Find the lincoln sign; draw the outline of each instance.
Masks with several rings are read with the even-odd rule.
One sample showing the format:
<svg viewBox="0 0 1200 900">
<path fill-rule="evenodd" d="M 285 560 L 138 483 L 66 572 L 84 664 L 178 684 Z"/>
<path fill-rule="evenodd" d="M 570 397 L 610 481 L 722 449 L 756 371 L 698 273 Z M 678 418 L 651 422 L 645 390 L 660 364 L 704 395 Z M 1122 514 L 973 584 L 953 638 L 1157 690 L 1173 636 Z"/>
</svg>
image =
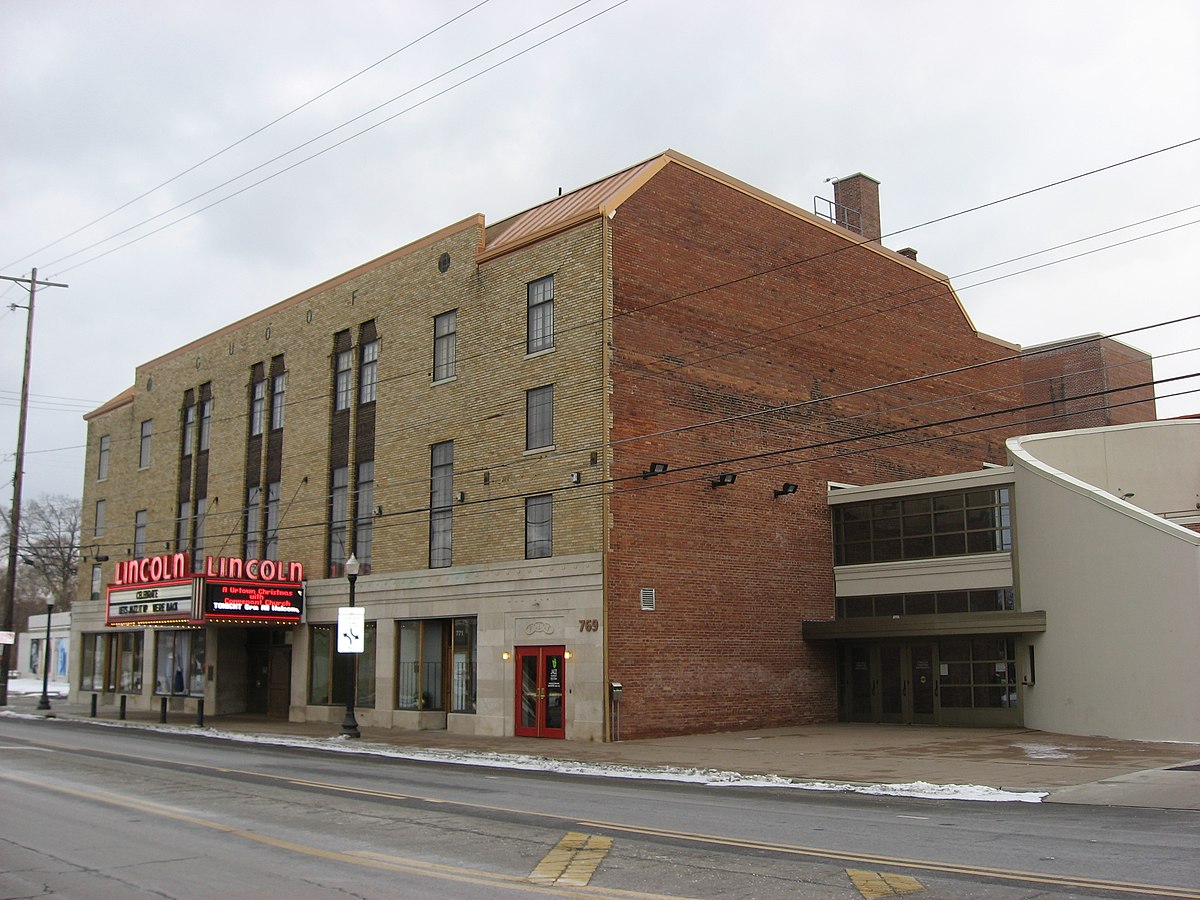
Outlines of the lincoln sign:
<svg viewBox="0 0 1200 900">
<path fill-rule="evenodd" d="M 193 574 L 189 553 L 176 553 L 118 562 L 114 582 L 109 585 L 107 625 L 200 624 L 206 622 L 226 622 L 240 624 L 297 624 L 303 618 L 304 572 L 302 563 L 230 557 L 206 557 L 202 571 Z"/>
</svg>

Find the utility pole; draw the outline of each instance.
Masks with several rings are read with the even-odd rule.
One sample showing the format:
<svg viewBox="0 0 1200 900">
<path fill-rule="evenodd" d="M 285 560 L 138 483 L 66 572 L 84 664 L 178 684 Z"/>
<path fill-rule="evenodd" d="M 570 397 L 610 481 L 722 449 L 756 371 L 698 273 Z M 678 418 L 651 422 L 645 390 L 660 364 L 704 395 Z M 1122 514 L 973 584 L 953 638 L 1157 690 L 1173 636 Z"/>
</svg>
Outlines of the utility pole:
<svg viewBox="0 0 1200 900">
<path fill-rule="evenodd" d="M 0 631 L 11 633 L 14 629 L 16 572 L 19 555 L 19 531 L 22 496 L 24 453 L 27 418 L 36 287 L 69 287 L 65 284 L 37 280 L 37 268 L 33 268 L 29 279 L 0 275 L 0 279 L 26 285 L 29 293 L 28 313 L 25 344 L 24 367 L 19 410 L 18 434 L 13 481 L 13 495 L 7 564 Z M 0 644 L 3 650 L 0 668 L 0 706 L 8 705 L 8 680 L 13 658 L 15 644 Z M 20 304 L 11 304 L 10 309 L 19 308 Z"/>
</svg>

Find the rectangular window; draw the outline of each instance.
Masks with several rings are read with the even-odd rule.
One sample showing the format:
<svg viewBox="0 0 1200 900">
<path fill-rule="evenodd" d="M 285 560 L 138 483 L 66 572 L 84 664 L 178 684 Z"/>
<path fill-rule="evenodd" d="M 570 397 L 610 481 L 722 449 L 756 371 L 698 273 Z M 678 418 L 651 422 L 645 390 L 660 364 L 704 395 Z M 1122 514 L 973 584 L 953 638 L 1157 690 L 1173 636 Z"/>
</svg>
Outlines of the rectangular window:
<svg viewBox="0 0 1200 900">
<path fill-rule="evenodd" d="M 133 554 L 134 558 L 142 559 L 145 555 L 146 543 L 146 533 L 148 521 L 148 514 L 147 510 L 140 510 L 135 513 L 135 524 Z"/>
<path fill-rule="evenodd" d="M 346 535 L 348 512 L 348 467 L 337 467 L 331 474 L 330 511 L 329 556 L 331 578 L 341 574 L 343 565 L 347 557 L 346 546 Z"/>
<path fill-rule="evenodd" d="M 526 418 L 527 422 L 526 435 L 526 450 L 538 449 L 552 447 L 554 443 L 553 430 L 553 385 L 548 385 L 527 391 Z"/>
<path fill-rule="evenodd" d="M 191 504 L 188 500 L 179 504 L 178 516 L 176 523 L 176 548 L 178 552 L 186 552 L 189 548 L 189 538 L 191 526 Z"/>
<path fill-rule="evenodd" d="M 95 508 L 94 537 L 103 537 L 105 530 L 106 500 L 96 500 Z"/>
<path fill-rule="evenodd" d="M 81 660 L 80 677 L 81 689 L 86 691 L 140 694 L 143 686 L 143 657 L 144 635 L 141 631 L 126 630 L 119 634 L 103 633 L 86 633 L 81 635 Z"/>
<path fill-rule="evenodd" d="M 212 400 L 206 400 L 201 403 L 199 437 L 198 450 L 202 452 L 209 450 L 211 433 L 212 415 Z"/>
<path fill-rule="evenodd" d="M 99 601 L 102 587 L 102 568 L 100 564 L 93 564 L 91 574 L 91 584 L 90 599 L 93 601 Z"/>
<path fill-rule="evenodd" d="M 547 495 L 526 498 L 525 555 L 527 559 L 545 558 L 552 556 L 552 495 Z"/>
<path fill-rule="evenodd" d="M 262 435 L 264 429 L 266 394 L 266 383 L 264 379 L 256 379 L 252 386 L 250 418 L 250 436 Z"/>
<path fill-rule="evenodd" d="M 429 568 L 446 567 L 452 565 L 452 505 L 453 477 L 453 440 L 431 446 L 430 528 Z"/>
<path fill-rule="evenodd" d="M 342 411 L 350 408 L 353 395 L 352 388 L 352 352 L 348 350 L 335 353 L 335 411 Z"/>
<path fill-rule="evenodd" d="M 99 445 L 97 472 L 97 480 L 102 481 L 106 480 L 108 476 L 111 443 L 110 436 L 106 435 L 100 438 Z"/>
<path fill-rule="evenodd" d="M 434 317 L 434 359 L 433 382 L 442 381 L 455 376 L 456 372 L 456 309 Z"/>
<path fill-rule="evenodd" d="M 554 344 L 553 325 L 553 274 L 527 284 L 528 319 L 527 324 L 527 353 L 533 353 L 552 348 Z"/>
<path fill-rule="evenodd" d="M 245 550 L 244 559 L 254 559 L 258 557 L 259 541 L 261 530 L 261 489 L 258 485 L 248 488 L 245 518 Z"/>
<path fill-rule="evenodd" d="M 141 423 L 140 432 L 139 468 L 146 468 L 150 466 L 151 462 L 152 420 L 146 420 Z"/>
<path fill-rule="evenodd" d="M 155 693 L 161 695 L 174 695 L 203 697 L 205 692 L 205 632 L 201 630 L 163 630 L 156 632 L 156 676 Z"/>
<path fill-rule="evenodd" d="M 271 430 L 277 430 L 283 428 L 284 420 L 286 381 L 286 372 L 275 376 L 273 380 L 271 410 Z"/>
<path fill-rule="evenodd" d="M 472 713 L 476 712 L 477 625 L 474 616 L 452 619 L 409 620 L 397 622 L 397 691 L 396 704 L 398 709 L 415 710 L 447 710 L 453 713 Z"/>
<path fill-rule="evenodd" d="M 940 679 L 940 700 L 942 708 L 1014 708 L 1018 702 L 1016 675 L 1015 644 L 1014 639 L 998 636 L 981 635 L 968 638 L 946 638 L 939 641 L 939 661 L 944 673 Z"/>
<path fill-rule="evenodd" d="M 198 498 L 195 504 L 195 536 L 192 554 L 193 566 L 193 572 L 199 572 L 202 568 L 205 548 L 206 528 L 207 498 Z"/>
<path fill-rule="evenodd" d="M 264 559 L 279 561 L 279 537 L 280 517 L 281 483 L 277 481 L 268 484 L 267 501 L 266 528 L 266 539 Z"/>
<path fill-rule="evenodd" d="M 188 404 L 184 407 L 183 414 L 182 434 L 181 447 L 181 456 L 186 457 L 192 455 L 194 447 L 196 418 L 196 408 L 194 404 Z"/>
<path fill-rule="evenodd" d="M 325 624 L 310 626 L 309 704 L 318 705 L 344 705 L 349 692 L 346 654 L 339 654 L 336 649 L 337 644 L 334 626 Z M 364 637 L 364 653 L 348 655 L 356 657 L 357 692 L 355 706 L 366 708 L 375 708 L 375 667 L 377 627 L 375 622 L 367 622 Z"/>
<path fill-rule="evenodd" d="M 373 503 L 374 465 L 373 460 L 358 464 L 356 491 L 356 516 L 354 552 L 361 566 L 361 574 L 370 574 L 374 516 Z"/>
<path fill-rule="evenodd" d="M 1007 551 L 1012 548 L 1011 505 L 1011 488 L 1003 487 L 840 505 L 833 509 L 835 565 L 844 565 Z"/>
<path fill-rule="evenodd" d="M 360 403 L 364 404 L 375 402 L 377 393 L 379 340 L 371 340 L 361 345 L 360 373 Z"/>
</svg>

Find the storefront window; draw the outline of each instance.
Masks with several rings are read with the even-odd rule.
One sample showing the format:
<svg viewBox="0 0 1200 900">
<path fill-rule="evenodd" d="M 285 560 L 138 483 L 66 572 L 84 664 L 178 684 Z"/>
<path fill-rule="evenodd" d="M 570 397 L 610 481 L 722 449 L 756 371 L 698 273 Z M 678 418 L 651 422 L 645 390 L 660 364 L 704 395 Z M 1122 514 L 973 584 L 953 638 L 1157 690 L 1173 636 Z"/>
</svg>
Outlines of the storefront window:
<svg viewBox="0 0 1200 900">
<path fill-rule="evenodd" d="M 344 705 L 348 693 L 346 665 L 343 654 L 338 653 L 336 647 L 335 629 L 333 625 L 312 625 L 310 629 L 310 658 L 309 703 L 316 705 Z M 355 703 L 357 707 L 373 708 L 375 704 L 375 681 L 376 623 L 368 622 L 365 629 L 364 652 L 357 655 L 357 694 Z"/>
<path fill-rule="evenodd" d="M 81 636 L 81 691 L 113 692 L 132 694 L 141 693 L 143 686 L 144 633 L 140 631 L 125 631 L 118 633 L 86 633 Z"/>
<path fill-rule="evenodd" d="M 476 618 L 411 620 L 398 622 L 397 683 L 397 708 L 412 710 L 447 710 L 458 713 L 474 713 L 476 708 Z"/>
<path fill-rule="evenodd" d="M 205 632 L 198 630 L 165 630 L 156 632 L 156 694 L 204 697 Z"/>
</svg>

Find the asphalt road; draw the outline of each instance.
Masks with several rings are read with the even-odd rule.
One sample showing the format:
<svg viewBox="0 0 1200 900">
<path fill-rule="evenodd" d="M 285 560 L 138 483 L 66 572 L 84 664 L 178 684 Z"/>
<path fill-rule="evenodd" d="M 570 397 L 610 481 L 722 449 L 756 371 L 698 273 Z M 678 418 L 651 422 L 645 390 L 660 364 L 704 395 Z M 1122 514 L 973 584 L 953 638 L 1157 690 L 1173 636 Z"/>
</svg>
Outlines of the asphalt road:
<svg viewBox="0 0 1200 900">
<path fill-rule="evenodd" d="M 1200 898 L 1200 819 L 1195 812 L 886 798 L 772 789 L 718 788 L 419 763 L 354 754 L 238 743 L 189 735 L 105 728 L 81 722 L 0 718 L 0 896 L 229 898 L 585 896 L 602 897 L 872 898 L 918 892 L 928 897 L 1012 898 L 1147 895 Z"/>
</svg>

